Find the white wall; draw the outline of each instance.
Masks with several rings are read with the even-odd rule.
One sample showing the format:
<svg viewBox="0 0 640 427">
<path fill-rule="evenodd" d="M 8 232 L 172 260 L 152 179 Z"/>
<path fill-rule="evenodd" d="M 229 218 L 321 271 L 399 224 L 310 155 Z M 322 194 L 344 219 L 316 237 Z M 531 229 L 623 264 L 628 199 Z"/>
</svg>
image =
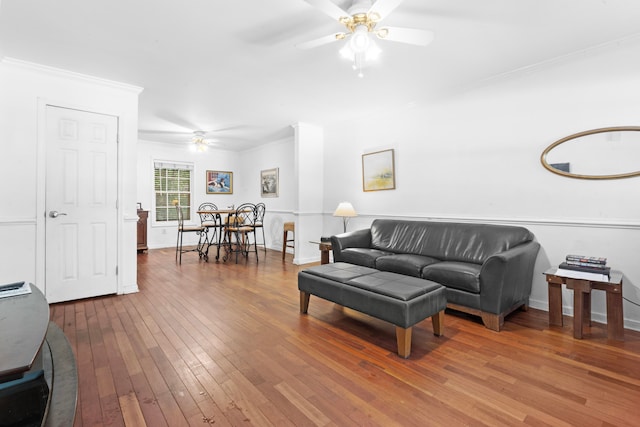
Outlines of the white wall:
<svg viewBox="0 0 640 427">
<path fill-rule="evenodd" d="M 0 192 L 3 196 L 4 202 L 0 204 L 0 283 L 25 280 L 32 282 L 44 291 L 46 280 L 44 272 L 44 195 L 43 146 L 39 145 L 38 136 L 39 116 L 45 103 L 119 116 L 118 178 L 119 182 L 118 238 L 118 294 L 137 291 L 136 274 L 137 268 L 135 247 L 136 237 L 135 162 L 137 137 L 138 99 L 140 88 L 10 59 L 3 59 L 0 63 L 0 144 L 2 148 L 3 164 L 0 182 Z"/>
<path fill-rule="evenodd" d="M 294 139 L 291 137 L 264 145 L 254 149 L 245 151 L 240 154 L 242 160 L 238 170 L 243 179 L 244 184 L 242 190 L 243 198 L 254 203 L 260 202 L 265 203 L 266 209 L 264 232 L 265 230 L 267 248 L 282 251 L 282 241 L 283 223 L 294 219 L 294 212 L 296 204 L 296 179 L 294 169 Z M 275 168 L 279 169 L 279 197 L 261 197 L 260 178 L 260 171 Z"/>
<path fill-rule="evenodd" d="M 238 189 L 242 182 L 242 178 L 235 172 L 233 178 L 233 194 L 206 194 L 206 170 L 236 171 L 238 162 L 238 153 L 224 150 L 208 150 L 204 152 L 193 151 L 186 145 L 159 143 L 139 140 L 138 144 L 137 161 L 138 178 L 137 185 L 138 201 L 144 209 L 149 211 L 148 228 L 148 248 L 176 247 L 176 222 L 167 224 L 161 223 L 156 223 L 153 209 L 154 183 L 154 161 L 162 161 L 190 163 L 194 164 L 193 177 L 193 208 L 197 208 L 201 203 L 211 202 L 222 209 L 234 204 L 236 205 L 243 200 L 238 193 Z M 188 232 L 184 237 L 183 245 L 190 245 L 197 243 L 197 237 Z M 199 218 L 193 216 L 192 223 L 199 223 Z"/>
<path fill-rule="evenodd" d="M 541 152 L 554 141 L 579 131 L 611 126 L 640 124 L 640 58 L 638 41 L 629 41 L 595 51 L 583 53 L 493 81 L 442 100 L 427 102 L 356 122 L 327 126 L 325 130 L 325 234 L 340 232 L 340 222 L 329 212 L 342 200 L 349 200 L 361 215 L 350 222 L 349 230 L 369 226 L 373 218 L 381 216 L 485 221 L 526 226 L 535 234 L 542 247 L 535 272 L 531 303 L 533 307 L 547 309 L 547 290 L 542 271 L 560 262 L 570 253 L 608 257 L 611 266 L 624 272 L 623 296 L 640 304 L 640 204 L 638 200 L 639 178 L 599 181 L 571 179 L 552 174 L 542 167 L 539 160 Z M 381 148 L 395 148 L 397 190 L 363 193 L 362 188 L 361 154 Z M 640 330 L 640 309 L 624 301 L 626 326 Z M 604 293 L 595 291 L 593 298 L 594 320 L 605 319 Z M 571 312 L 571 293 L 564 292 L 565 312 Z"/>
<path fill-rule="evenodd" d="M 240 152 L 211 148 L 204 152 L 192 151 L 188 145 L 159 143 L 140 140 L 138 144 L 137 163 L 138 176 L 137 187 L 138 200 L 144 209 L 149 211 L 148 246 L 152 248 L 175 247 L 176 241 L 176 224 L 156 224 L 152 205 L 153 191 L 153 160 L 184 162 L 194 164 L 194 176 L 193 207 L 197 208 L 201 203 L 212 202 L 222 209 L 232 205 L 237 206 L 243 202 L 265 203 L 267 210 L 265 218 L 265 231 L 267 248 L 281 249 L 282 222 L 291 217 L 295 197 L 293 191 L 293 140 L 289 139 L 271 143 L 252 150 Z M 207 170 L 220 170 L 233 172 L 233 194 L 206 194 L 205 178 Z M 279 168 L 280 187 L 279 198 L 262 198 L 260 190 L 260 170 Z M 185 234 L 183 244 L 188 245 L 195 244 L 198 238 L 194 235 Z"/>
<path fill-rule="evenodd" d="M 294 157 L 296 176 L 296 186 L 295 190 L 296 198 L 295 237 L 295 256 L 293 262 L 297 264 L 303 264 L 319 260 L 318 244 L 312 244 L 311 241 L 317 241 L 322 236 L 323 226 L 323 218 L 322 214 L 323 206 L 324 183 L 323 170 L 324 166 L 322 157 L 324 152 L 324 131 L 322 127 L 308 123 L 297 123 L 295 127 Z"/>
</svg>

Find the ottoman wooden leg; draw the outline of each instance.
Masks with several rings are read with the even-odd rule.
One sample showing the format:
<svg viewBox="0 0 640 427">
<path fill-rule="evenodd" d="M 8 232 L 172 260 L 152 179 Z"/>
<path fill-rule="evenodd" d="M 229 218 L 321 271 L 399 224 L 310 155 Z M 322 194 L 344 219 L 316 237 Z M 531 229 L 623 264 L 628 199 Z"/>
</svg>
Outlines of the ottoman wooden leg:
<svg viewBox="0 0 640 427">
<path fill-rule="evenodd" d="M 309 302 L 310 298 L 310 294 L 302 291 L 300 291 L 300 312 L 305 315 L 308 311 Z"/>
<path fill-rule="evenodd" d="M 412 327 L 406 328 L 407 329 L 397 326 L 396 327 L 396 333 L 398 353 L 399 356 L 405 359 L 409 357 L 411 350 Z"/>
<path fill-rule="evenodd" d="M 444 319 L 445 311 L 443 310 L 438 313 L 432 316 L 431 317 L 434 335 L 438 336 L 442 336 L 443 335 L 444 325 Z"/>
</svg>

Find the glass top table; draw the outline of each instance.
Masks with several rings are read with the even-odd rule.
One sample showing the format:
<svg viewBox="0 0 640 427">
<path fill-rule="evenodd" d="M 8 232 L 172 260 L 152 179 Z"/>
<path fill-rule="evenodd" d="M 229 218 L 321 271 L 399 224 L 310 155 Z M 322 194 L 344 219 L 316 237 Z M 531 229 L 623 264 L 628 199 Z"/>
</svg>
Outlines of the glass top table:
<svg viewBox="0 0 640 427">
<path fill-rule="evenodd" d="M 317 244 L 321 253 L 321 265 L 324 264 L 328 264 L 329 262 L 329 255 L 332 249 L 332 246 L 331 241 L 313 240 L 309 243 L 316 244 Z"/>
</svg>

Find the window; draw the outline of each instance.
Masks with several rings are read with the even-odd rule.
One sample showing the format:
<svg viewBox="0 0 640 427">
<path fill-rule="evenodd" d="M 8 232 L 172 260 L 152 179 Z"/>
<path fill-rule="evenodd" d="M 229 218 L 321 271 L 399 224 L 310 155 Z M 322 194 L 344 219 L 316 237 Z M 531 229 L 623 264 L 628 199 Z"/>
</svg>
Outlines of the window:
<svg viewBox="0 0 640 427">
<path fill-rule="evenodd" d="M 177 214 L 175 206 L 177 202 L 182 208 L 185 220 L 191 220 L 192 180 L 193 165 L 167 162 L 154 162 L 154 181 L 155 203 L 155 221 L 160 222 L 177 221 Z"/>
</svg>

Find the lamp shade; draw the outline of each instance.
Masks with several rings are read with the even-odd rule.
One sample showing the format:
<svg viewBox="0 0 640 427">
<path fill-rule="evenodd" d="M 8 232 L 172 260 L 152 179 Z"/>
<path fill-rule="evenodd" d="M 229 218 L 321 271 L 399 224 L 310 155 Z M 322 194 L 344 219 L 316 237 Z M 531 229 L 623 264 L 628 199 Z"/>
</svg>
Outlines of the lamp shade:
<svg viewBox="0 0 640 427">
<path fill-rule="evenodd" d="M 333 216 L 344 217 L 353 217 L 357 216 L 357 214 L 351 203 L 347 202 L 341 202 L 338 206 L 333 214 Z"/>
</svg>

